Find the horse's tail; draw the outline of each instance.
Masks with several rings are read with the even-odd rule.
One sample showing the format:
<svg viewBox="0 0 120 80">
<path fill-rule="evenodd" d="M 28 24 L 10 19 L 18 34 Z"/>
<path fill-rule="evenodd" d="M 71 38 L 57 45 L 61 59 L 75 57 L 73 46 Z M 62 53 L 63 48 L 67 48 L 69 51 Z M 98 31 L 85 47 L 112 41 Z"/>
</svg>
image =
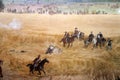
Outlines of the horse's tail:
<svg viewBox="0 0 120 80">
<path fill-rule="evenodd" d="M 33 64 L 28 64 L 25 66 L 29 67 Z"/>
</svg>

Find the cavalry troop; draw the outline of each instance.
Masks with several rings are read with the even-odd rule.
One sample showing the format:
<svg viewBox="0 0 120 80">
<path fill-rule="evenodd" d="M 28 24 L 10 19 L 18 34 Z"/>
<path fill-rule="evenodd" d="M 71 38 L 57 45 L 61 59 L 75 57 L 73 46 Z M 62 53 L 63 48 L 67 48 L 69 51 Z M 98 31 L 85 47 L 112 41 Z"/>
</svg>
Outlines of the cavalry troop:
<svg viewBox="0 0 120 80">
<path fill-rule="evenodd" d="M 72 47 L 74 41 L 76 40 L 74 39 L 77 39 L 81 41 L 83 40 L 84 44 L 84 47 L 88 47 L 91 43 L 93 46 L 93 48 L 97 48 L 100 47 L 101 48 L 106 46 L 107 51 L 108 50 L 111 50 L 112 48 L 112 41 L 114 41 L 109 38 L 105 38 L 103 34 L 101 33 L 103 32 L 100 32 L 96 35 L 95 36 L 93 32 L 92 32 L 87 36 L 84 35 L 86 34 L 78 30 L 78 28 L 76 27 L 73 34 L 70 35 L 70 33 L 66 31 L 63 37 L 60 42 L 64 42 L 63 43 L 64 48 L 67 44 L 69 48 L 71 44 Z"/>
</svg>

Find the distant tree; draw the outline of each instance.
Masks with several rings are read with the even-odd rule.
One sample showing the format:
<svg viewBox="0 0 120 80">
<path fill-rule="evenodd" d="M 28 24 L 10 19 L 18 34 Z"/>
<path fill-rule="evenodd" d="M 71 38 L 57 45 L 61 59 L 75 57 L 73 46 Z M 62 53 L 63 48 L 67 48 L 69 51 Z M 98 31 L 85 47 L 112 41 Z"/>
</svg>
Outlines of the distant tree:
<svg viewBox="0 0 120 80">
<path fill-rule="evenodd" d="M 0 0 L 0 12 L 4 9 L 4 5 L 2 0 Z"/>
</svg>

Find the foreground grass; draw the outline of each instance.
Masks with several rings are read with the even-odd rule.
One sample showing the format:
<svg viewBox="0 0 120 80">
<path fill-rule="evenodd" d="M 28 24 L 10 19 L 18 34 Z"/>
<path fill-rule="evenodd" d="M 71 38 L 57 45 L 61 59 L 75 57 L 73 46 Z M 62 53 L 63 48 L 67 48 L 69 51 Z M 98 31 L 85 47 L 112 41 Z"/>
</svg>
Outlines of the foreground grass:
<svg viewBox="0 0 120 80">
<path fill-rule="evenodd" d="M 26 64 L 31 62 L 38 54 L 41 54 L 42 58 L 49 58 L 47 59 L 51 62 L 50 63 L 45 65 L 45 69 L 47 73 L 48 76 L 52 76 L 50 77 L 46 77 L 46 78 L 54 80 L 70 80 L 68 79 L 75 80 L 115 80 L 115 77 L 119 75 L 120 75 L 120 52 L 119 54 L 120 48 L 120 37 L 116 37 L 112 39 L 114 39 L 113 46 L 113 50 L 109 51 L 106 51 L 105 48 L 99 49 L 100 48 L 92 50 L 89 46 L 89 48 L 83 48 L 83 42 L 81 41 L 77 41 L 75 42 L 73 47 L 69 48 L 63 48 L 59 42 L 61 35 L 57 35 L 39 34 L 31 34 L 31 35 L 17 31 L 10 30 L 0 29 L 0 43 L 1 41 L 0 48 L 0 59 L 3 59 L 5 62 L 4 67 L 5 65 L 5 72 L 8 68 L 11 72 L 23 75 L 24 77 L 25 75 L 27 79 L 28 77 L 28 69 L 26 66 Z M 63 52 L 60 54 L 56 54 L 48 55 L 44 54 L 47 48 L 51 43 L 62 48 Z M 11 74 L 11 73 L 4 72 L 5 74 L 6 75 Z M 22 51 L 26 51 L 24 53 L 20 52 Z M 22 76 L 18 77 L 20 76 L 17 77 L 18 79 Z M 37 80 L 34 75 L 35 80 Z M 12 77 L 15 77 L 13 74 Z"/>
</svg>

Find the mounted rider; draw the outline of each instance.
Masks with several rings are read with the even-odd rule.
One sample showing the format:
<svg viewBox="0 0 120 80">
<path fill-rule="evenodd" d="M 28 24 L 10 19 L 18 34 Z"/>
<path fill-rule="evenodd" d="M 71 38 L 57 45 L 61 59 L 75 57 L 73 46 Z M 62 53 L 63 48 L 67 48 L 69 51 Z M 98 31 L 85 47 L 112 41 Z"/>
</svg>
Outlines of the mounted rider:
<svg viewBox="0 0 120 80">
<path fill-rule="evenodd" d="M 103 35 L 100 31 L 97 35 L 97 38 L 102 39 L 103 37 Z"/>
<path fill-rule="evenodd" d="M 93 32 L 91 32 L 88 37 L 89 37 L 89 41 L 92 42 L 92 41 L 94 37 L 94 36 Z"/>
<path fill-rule="evenodd" d="M 107 51 L 108 49 L 111 50 L 112 48 L 112 41 L 109 37 L 108 39 L 107 42 Z"/>
<path fill-rule="evenodd" d="M 76 27 L 75 26 L 74 35 L 74 36 L 78 37 L 77 36 L 79 32 L 78 28 Z"/>
<path fill-rule="evenodd" d="M 97 41 L 100 42 L 101 42 L 101 41 L 103 37 L 103 35 L 100 31 L 97 35 Z"/>
<path fill-rule="evenodd" d="M 40 55 L 38 55 L 33 61 L 33 66 L 35 70 L 35 66 L 36 68 L 41 61 L 40 56 Z"/>
<path fill-rule="evenodd" d="M 62 38 L 66 39 L 67 42 L 70 36 L 69 32 L 65 32 L 64 37 Z"/>
</svg>

